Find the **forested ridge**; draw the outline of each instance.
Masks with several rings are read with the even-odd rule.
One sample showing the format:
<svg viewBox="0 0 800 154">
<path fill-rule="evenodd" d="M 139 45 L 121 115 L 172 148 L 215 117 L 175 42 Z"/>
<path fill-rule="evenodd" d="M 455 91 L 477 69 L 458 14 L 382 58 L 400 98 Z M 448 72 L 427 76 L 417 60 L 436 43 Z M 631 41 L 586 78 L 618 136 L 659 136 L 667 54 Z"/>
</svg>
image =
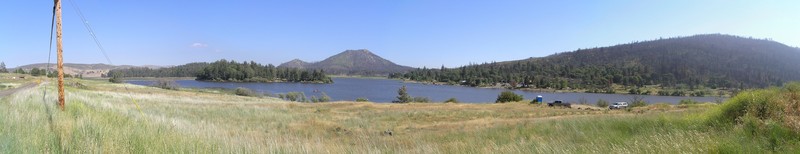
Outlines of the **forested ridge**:
<svg viewBox="0 0 800 154">
<path fill-rule="evenodd" d="M 145 68 L 138 68 L 118 69 L 110 71 L 108 75 L 114 75 L 122 77 L 196 77 L 196 80 L 207 81 L 222 81 L 245 82 L 307 82 L 332 83 L 330 77 L 326 76 L 324 70 L 288 68 L 278 68 L 271 64 L 263 65 L 252 61 L 248 62 L 243 62 L 229 61 L 224 59 L 211 63 L 192 63 L 171 67 L 157 69 Z"/>
<path fill-rule="evenodd" d="M 612 85 L 622 85 L 630 87 L 640 87 L 646 85 L 659 85 L 663 87 L 672 87 L 681 86 L 694 88 L 700 86 L 714 88 L 750 88 L 780 85 L 787 81 L 800 80 L 800 49 L 792 47 L 767 39 L 756 39 L 717 34 L 708 34 L 629 43 L 612 46 L 587 49 L 581 49 L 540 58 L 531 58 L 522 60 L 468 65 L 455 68 L 441 68 L 435 69 L 421 68 L 405 73 L 390 74 L 390 78 L 401 78 L 419 81 L 442 82 L 472 86 L 488 86 L 502 83 L 510 87 L 565 89 L 606 89 Z"/>
<path fill-rule="evenodd" d="M 205 62 L 195 62 L 176 66 L 160 68 L 155 69 L 146 67 L 136 67 L 121 69 L 115 69 L 108 72 L 107 76 L 111 76 L 112 74 L 116 74 L 122 77 L 194 77 L 198 76 L 202 72 L 205 67 L 209 66 L 209 63 Z"/>
</svg>

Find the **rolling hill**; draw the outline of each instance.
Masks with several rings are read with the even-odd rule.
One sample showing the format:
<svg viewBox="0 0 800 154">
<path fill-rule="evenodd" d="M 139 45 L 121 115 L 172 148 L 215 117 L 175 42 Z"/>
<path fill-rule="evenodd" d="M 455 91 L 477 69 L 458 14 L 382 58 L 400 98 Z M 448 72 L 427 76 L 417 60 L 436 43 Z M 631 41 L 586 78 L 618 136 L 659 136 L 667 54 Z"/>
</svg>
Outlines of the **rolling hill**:
<svg viewBox="0 0 800 154">
<path fill-rule="evenodd" d="M 545 57 L 466 66 L 441 70 L 437 69 L 417 70 L 404 74 L 395 74 L 391 77 L 423 81 L 458 82 L 465 85 L 478 86 L 492 85 L 496 83 L 509 83 L 515 86 L 541 88 L 582 88 L 586 89 L 605 88 L 613 84 L 630 86 L 659 85 L 666 87 L 684 86 L 691 87 L 703 86 L 708 87 L 750 88 L 780 85 L 788 81 L 800 81 L 800 49 L 767 39 L 757 39 L 721 34 L 706 34 L 684 37 L 679 37 L 638 42 L 559 53 Z"/>
<path fill-rule="evenodd" d="M 377 76 L 385 76 L 392 73 L 401 73 L 414 69 L 410 67 L 398 65 L 375 54 L 365 49 L 358 50 L 348 50 L 330 57 L 322 61 L 311 63 L 306 62 L 296 59 L 282 64 L 277 67 L 316 69 L 323 69 L 327 74 L 344 75 L 354 75 Z"/>
<path fill-rule="evenodd" d="M 146 66 L 119 65 L 97 64 L 86 64 L 68 63 L 64 63 L 64 69 L 66 74 L 76 75 L 81 74 L 85 77 L 101 77 L 102 74 L 106 74 L 109 71 L 115 69 L 121 69 L 137 67 L 145 67 L 154 69 L 161 68 L 161 66 L 148 65 Z M 43 69 L 47 68 L 47 63 L 35 63 L 37 64 L 32 64 L 20 66 L 15 68 L 9 69 L 10 70 L 22 69 L 28 71 L 34 68 Z M 50 66 L 51 69 L 55 70 L 57 67 L 55 63 L 51 63 Z"/>
</svg>

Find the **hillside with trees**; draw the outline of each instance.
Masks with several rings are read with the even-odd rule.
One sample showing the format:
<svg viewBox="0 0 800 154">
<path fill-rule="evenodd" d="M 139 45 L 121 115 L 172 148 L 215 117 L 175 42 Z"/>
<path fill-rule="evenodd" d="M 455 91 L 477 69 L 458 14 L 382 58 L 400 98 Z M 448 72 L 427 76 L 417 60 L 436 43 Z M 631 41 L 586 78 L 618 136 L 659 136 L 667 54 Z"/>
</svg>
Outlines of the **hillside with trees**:
<svg viewBox="0 0 800 154">
<path fill-rule="evenodd" d="M 149 65 L 143 66 L 121 65 L 112 65 L 99 63 L 97 64 L 90 64 L 68 63 L 64 63 L 64 73 L 69 75 L 89 77 L 102 77 L 107 74 L 110 70 L 117 69 L 124 69 L 129 68 L 144 67 L 154 69 L 162 67 L 160 66 Z M 57 66 L 54 62 L 49 64 L 45 63 L 37 63 L 25 65 L 10 69 L 8 70 L 20 70 L 28 72 L 33 71 L 33 69 L 46 70 L 55 70 Z M 49 69 L 47 68 L 49 65 Z"/>
<path fill-rule="evenodd" d="M 209 63 L 205 62 L 195 62 L 176 66 L 160 68 L 138 67 L 127 68 L 121 69 L 116 69 L 109 71 L 109 73 L 104 75 L 104 77 L 115 75 L 115 74 L 121 77 L 195 77 L 201 74 L 205 67 L 209 66 Z"/>
<path fill-rule="evenodd" d="M 570 52 L 560 53 L 545 57 L 503 62 L 475 64 L 454 68 L 444 68 L 436 69 L 420 68 L 407 73 L 395 73 L 389 77 L 429 82 L 440 82 L 472 86 L 490 86 L 501 84 L 513 88 L 575 89 L 586 89 L 590 91 L 601 91 L 615 85 L 637 88 L 648 85 L 657 85 L 661 87 L 679 87 L 733 88 L 737 89 L 763 87 L 779 85 L 788 81 L 800 80 L 800 49 L 792 47 L 767 39 L 756 39 L 717 34 L 708 34 L 629 43 L 612 46 L 578 50 Z"/>
<path fill-rule="evenodd" d="M 196 80 L 207 81 L 230 82 L 302 82 L 325 83 L 332 83 L 331 77 L 326 76 L 324 70 L 288 68 L 278 68 L 271 64 L 263 65 L 252 61 L 248 62 L 243 62 L 229 61 L 224 59 L 211 63 L 192 63 L 171 67 L 157 69 L 145 68 L 135 68 L 119 69 L 110 71 L 109 76 L 130 77 L 196 77 Z"/>
<path fill-rule="evenodd" d="M 381 76 L 386 76 L 392 73 L 401 73 L 413 70 L 413 68 L 406 66 L 398 65 L 377 55 L 366 49 L 362 49 L 358 50 L 347 50 L 318 62 L 310 63 L 297 59 L 279 65 L 278 67 L 295 68 L 321 69 L 326 70 L 327 74 L 344 75 Z"/>
<path fill-rule="evenodd" d="M 219 81 L 252 82 L 307 82 L 332 83 L 332 80 L 326 76 L 324 70 L 310 69 L 284 68 L 278 68 L 270 64 L 266 65 L 267 66 L 253 62 L 245 62 L 239 63 L 232 61 L 220 60 L 206 66 L 200 74 L 196 76 L 197 80 L 206 81 Z"/>
</svg>

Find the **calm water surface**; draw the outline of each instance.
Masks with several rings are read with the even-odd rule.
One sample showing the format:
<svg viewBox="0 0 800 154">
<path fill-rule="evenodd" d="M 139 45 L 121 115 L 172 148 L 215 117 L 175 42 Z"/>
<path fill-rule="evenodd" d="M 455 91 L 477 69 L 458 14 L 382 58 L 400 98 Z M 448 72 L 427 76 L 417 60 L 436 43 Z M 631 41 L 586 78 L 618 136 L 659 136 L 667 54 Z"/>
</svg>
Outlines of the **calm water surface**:
<svg viewBox="0 0 800 154">
<path fill-rule="evenodd" d="M 233 89 L 240 87 L 251 89 L 256 92 L 270 94 L 280 94 L 290 92 L 304 92 L 307 97 L 315 96 L 319 97 L 323 91 L 334 100 L 352 101 L 359 97 L 363 97 L 375 102 L 390 102 L 396 99 L 397 91 L 402 85 L 406 85 L 408 93 L 413 97 L 427 97 L 434 102 L 441 102 L 452 97 L 457 98 L 460 102 L 477 103 L 490 103 L 495 101 L 499 93 L 506 89 L 479 88 L 447 85 L 435 85 L 415 83 L 404 83 L 398 80 L 382 79 L 344 78 L 333 78 L 334 84 L 314 84 L 292 83 L 243 83 L 221 82 L 206 82 L 191 80 L 179 80 L 175 81 L 182 87 L 187 88 L 220 88 Z M 589 104 L 594 104 L 597 100 L 602 99 L 610 102 L 625 101 L 629 102 L 635 95 L 614 94 L 572 93 L 554 93 L 525 91 L 515 90 L 516 93 L 523 95 L 525 99 L 533 99 L 538 95 L 543 96 L 546 102 L 550 102 L 554 100 L 563 100 L 569 102 L 578 102 L 582 98 L 586 99 Z M 648 96 L 640 95 L 649 103 L 656 103 L 661 102 L 676 103 L 683 99 L 691 99 L 703 102 L 713 102 L 718 98 L 712 97 L 686 97 L 664 96 Z M 156 81 L 150 80 L 129 80 L 128 83 L 140 85 L 151 85 Z"/>
</svg>

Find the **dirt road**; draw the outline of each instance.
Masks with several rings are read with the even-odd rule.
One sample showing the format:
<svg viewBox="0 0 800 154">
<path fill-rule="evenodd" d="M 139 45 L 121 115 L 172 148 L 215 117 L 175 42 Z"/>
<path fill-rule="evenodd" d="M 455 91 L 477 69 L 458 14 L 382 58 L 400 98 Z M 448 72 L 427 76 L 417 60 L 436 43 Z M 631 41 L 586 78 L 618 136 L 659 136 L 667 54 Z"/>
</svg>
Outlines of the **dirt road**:
<svg viewBox="0 0 800 154">
<path fill-rule="evenodd" d="M 0 97 L 4 97 L 10 95 L 19 91 L 35 87 L 38 84 L 32 83 L 28 83 L 24 85 L 13 89 L 4 90 L 0 91 Z"/>
</svg>

